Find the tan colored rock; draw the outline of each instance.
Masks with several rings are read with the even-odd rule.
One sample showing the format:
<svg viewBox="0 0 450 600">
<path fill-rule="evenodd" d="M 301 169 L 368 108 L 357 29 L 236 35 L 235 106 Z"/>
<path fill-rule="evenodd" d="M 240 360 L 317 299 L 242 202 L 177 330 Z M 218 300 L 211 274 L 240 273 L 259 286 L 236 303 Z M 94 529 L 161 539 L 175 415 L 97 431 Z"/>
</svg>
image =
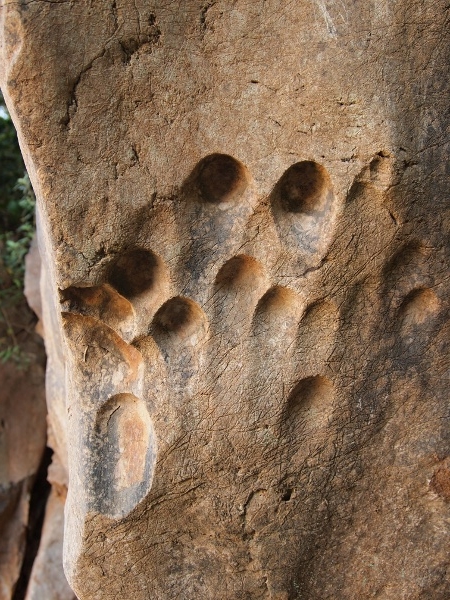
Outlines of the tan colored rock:
<svg viewBox="0 0 450 600">
<path fill-rule="evenodd" d="M 1 395 L 0 410 L 1 441 L 0 464 L 0 480 L 2 484 L 17 483 L 36 473 L 38 469 L 45 446 L 46 434 L 46 410 L 43 386 L 43 374 L 41 365 L 31 365 L 27 371 L 16 369 L 13 363 L 9 362 L 0 366 Z"/>
<path fill-rule="evenodd" d="M 29 305 L 40 320 L 42 319 L 42 303 L 40 286 L 41 276 L 41 260 L 38 247 L 37 236 L 34 236 L 29 250 L 25 258 L 25 267 L 24 290 L 28 305 Z"/>
<path fill-rule="evenodd" d="M 13 328 L 15 341 L 20 345 L 22 357 L 18 367 L 10 360 L 0 366 L 1 389 L 0 394 L 0 600 L 10 600 L 14 597 L 28 544 L 35 542 L 30 537 L 30 523 L 37 518 L 30 513 L 30 499 L 46 444 L 46 412 L 44 370 L 45 354 L 41 341 L 33 332 L 34 318 L 22 296 L 16 306 L 2 307 L 1 336 L 5 335 L 3 319 Z M 55 518 L 55 510 L 49 510 L 55 504 L 54 500 L 47 511 L 45 531 L 53 527 L 53 544 L 46 544 L 47 556 L 51 555 L 52 561 L 46 560 L 45 574 L 50 573 L 49 562 L 54 568 L 50 578 L 46 579 L 47 589 L 36 593 L 37 587 L 36 582 L 42 569 L 43 544 L 33 571 L 34 577 L 30 593 L 35 600 L 50 600 L 64 597 L 59 593 L 55 573 L 59 570 L 59 577 L 68 589 L 62 567 L 62 510 Z M 25 291 L 28 303 L 41 316 L 40 274 L 40 259 L 37 246 L 34 242 L 26 258 Z M 20 580 L 19 587 L 22 594 L 27 582 Z M 59 548 L 59 565 L 54 562 Z M 59 546 L 55 542 L 59 533 Z M 62 507 L 65 501 L 61 499 L 59 503 Z M 74 598 L 72 593 L 65 598 Z M 3 339 L 11 340 L 11 335 Z M 33 535 L 39 534 L 34 530 Z M 53 595 L 48 590 L 53 590 Z"/>
<path fill-rule="evenodd" d="M 23 370 L 17 369 L 11 361 L 0 366 L 0 546 L 0 600 L 11 600 L 19 576 L 26 547 L 26 541 L 30 496 L 35 476 L 37 472 L 44 452 L 46 437 L 46 412 L 43 370 L 39 364 L 34 364 Z"/>
<path fill-rule="evenodd" d="M 60 423 L 65 423 L 64 413 L 64 371 L 60 364 L 62 360 L 58 343 L 59 338 L 49 315 L 53 316 L 49 305 L 46 272 L 46 265 L 42 265 L 37 243 L 33 243 L 26 261 L 25 291 L 28 301 L 40 318 L 41 330 L 44 335 L 43 321 L 47 322 L 47 333 L 44 338 L 49 359 L 47 363 L 46 393 L 49 409 L 47 435 L 47 444 L 53 451 L 52 461 L 48 469 L 47 478 L 53 487 L 46 507 L 42 534 L 37 555 L 35 559 L 27 589 L 26 600 L 74 600 L 74 595 L 67 582 L 63 569 L 64 510 L 68 481 L 65 442 L 65 432 Z"/>
<path fill-rule="evenodd" d="M 69 471 L 64 568 L 79 599 L 324 599 L 443 600 L 449 598 L 447 464 L 450 454 L 448 429 L 448 251 L 443 234 L 448 226 L 448 51 L 447 7 L 443 0 L 353 3 L 304 0 L 293 3 L 235 1 L 166 3 L 122 0 L 106 5 L 87 2 L 4 3 L 0 12 L 2 89 L 15 122 L 39 204 L 44 326 L 49 357 L 49 412 L 60 461 Z"/>
<path fill-rule="evenodd" d="M 64 521 L 64 513 L 65 497 L 60 495 L 53 490 L 47 504 L 44 526 L 38 555 L 34 563 L 26 596 L 26 600 L 75 600 L 74 595 L 68 584 L 64 575 L 62 563 L 62 552 Z"/>
<path fill-rule="evenodd" d="M 11 600 L 20 574 L 26 547 L 26 534 L 28 521 L 30 493 L 32 485 L 32 477 L 16 484 L 2 485 L 0 490 L 0 600 Z"/>
</svg>

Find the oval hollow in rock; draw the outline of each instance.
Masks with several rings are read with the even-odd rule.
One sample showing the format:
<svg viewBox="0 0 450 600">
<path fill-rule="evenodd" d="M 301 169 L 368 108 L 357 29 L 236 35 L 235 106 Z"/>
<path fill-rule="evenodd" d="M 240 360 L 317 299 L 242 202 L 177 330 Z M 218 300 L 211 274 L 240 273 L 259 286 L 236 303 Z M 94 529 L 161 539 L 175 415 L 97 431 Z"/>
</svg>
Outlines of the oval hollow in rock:
<svg viewBox="0 0 450 600">
<path fill-rule="evenodd" d="M 253 319 L 253 325 L 256 335 L 267 333 L 270 328 L 270 342 L 277 343 L 285 336 L 287 331 L 291 331 L 295 332 L 297 326 L 300 310 L 300 300 L 297 294 L 291 289 L 281 286 L 273 286 L 261 297 L 256 307 Z"/>
<path fill-rule="evenodd" d="M 97 491 L 94 502 L 96 510 L 116 517 L 124 517 L 140 502 L 150 489 L 153 477 L 156 459 L 156 439 L 151 418 L 144 403 L 131 393 L 123 393 L 111 397 L 98 413 L 96 422 L 97 454 L 93 473 Z"/>
<path fill-rule="evenodd" d="M 65 289 L 60 292 L 60 296 L 61 306 L 63 311 L 94 317 L 102 321 L 113 329 L 126 340 L 131 336 L 133 329 L 135 314 L 132 304 L 111 286 L 106 284 L 89 287 L 70 287 Z"/>
<path fill-rule="evenodd" d="M 139 298 L 150 294 L 155 290 L 159 288 L 166 278 L 166 273 L 162 259 L 154 253 L 150 251 L 142 249 L 134 249 L 125 253 L 116 260 L 110 269 L 108 278 L 110 282 L 120 294 L 131 300 Z"/>
<path fill-rule="evenodd" d="M 238 161 L 231 156 L 224 154 L 215 153 L 205 157 L 196 167 L 196 182 L 202 200 L 210 204 L 235 203 L 241 197 L 248 185 L 249 179 L 247 169 Z"/>
<path fill-rule="evenodd" d="M 215 282 L 217 287 L 226 287 L 230 288 L 235 287 L 247 288 L 252 291 L 256 286 L 254 281 L 264 279 L 264 269 L 258 261 L 251 256 L 243 255 L 237 255 L 228 260 L 221 268 L 217 274 Z"/>
<path fill-rule="evenodd" d="M 307 306 L 300 323 L 300 330 L 316 335 L 320 335 L 321 338 L 325 337 L 336 330 L 339 324 L 339 318 L 337 309 L 334 303 L 328 300 L 317 300 Z"/>
<path fill-rule="evenodd" d="M 332 382 L 326 377 L 319 375 L 315 375 L 300 380 L 294 388 L 288 398 L 285 410 L 285 420 L 300 418 L 309 421 L 314 428 L 322 426 L 326 424 L 330 416 L 334 398 L 334 387 Z"/>
<path fill-rule="evenodd" d="M 198 332 L 204 327 L 206 327 L 206 318 L 202 310 L 197 303 L 190 299 L 182 296 L 177 296 L 165 302 L 156 313 L 153 322 L 153 329 L 157 337 L 162 334 L 171 334 L 179 339 L 183 340 L 189 338 Z"/>
<path fill-rule="evenodd" d="M 383 272 L 384 276 L 389 279 L 395 279 L 405 274 L 409 271 L 413 271 L 417 269 L 417 265 L 421 263 L 429 254 L 429 250 L 424 242 L 418 239 L 414 239 L 404 244 L 400 249 L 398 249 L 384 267 Z"/>
<path fill-rule="evenodd" d="M 325 208 L 330 196 L 333 192 L 332 187 L 331 180 L 327 171 L 323 166 L 313 161 L 302 161 L 295 164 L 288 168 L 281 178 L 278 185 L 281 204 L 284 209 L 288 212 L 297 213 L 308 213 L 320 212 Z"/>
<path fill-rule="evenodd" d="M 297 294 L 291 289 L 281 286 L 273 286 L 268 290 L 260 300 L 257 305 L 256 312 L 263 312 L 275 314 L 283 314 L 295 307 L 298 302 Z"/>
<path fill-rule="evenodd" d="M 439 301 L 434 291 L 428 288 L 420 288 L 411 291 L 406 297 L 400 307 L 399 313 L 402 318 L 403 328 L 407 329 L 412 326 L 421 325 L 427 320 L 438 312 L 439 308 Z"/>
</svg>

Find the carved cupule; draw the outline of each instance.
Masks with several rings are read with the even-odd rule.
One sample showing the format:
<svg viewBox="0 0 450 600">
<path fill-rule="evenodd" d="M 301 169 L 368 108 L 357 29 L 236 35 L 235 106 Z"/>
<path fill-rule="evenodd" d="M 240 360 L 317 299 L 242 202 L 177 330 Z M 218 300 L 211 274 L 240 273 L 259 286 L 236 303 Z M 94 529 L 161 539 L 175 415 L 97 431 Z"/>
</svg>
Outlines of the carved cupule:
<svg viewBox="0 0 450 600">
<path fill-rule="evenodd" d="M 150 490 L 156 461 L 156 439 L 152 422 L 144 402 L 131 394 L 118 394 L 103 404 L 97 415 L 94 432 L 95 440 L 90 441 L 95 453 L 90 479 L 97 488 L 92 509 L 116 518 L 126 516 Z"/>
<path fill-rule="evenodd" d="M 207 495 L 214 481 L 205 465 L 215 464 L 226 488 L 244 494 L 236 478 L 244 475 L 253 492 L 247 506 L 243 537 L 236 530 L 233 545 L 264 554 L 272 552 L 272 534 L 263 535 L 281 493 L 282 502 L 297 508 L 277 524 L 294 544 L 296 527 L 303 526 L 301 507 L 306 500 L 299 491 L 298 474 L 331 462 L 340 433 L 336 423 L 355 408 L 346 404 L 332 367 L 340 336 L 346 335 L 342 324 L 356 320 L 355 312 L 347 313 L 345 298 L 339 301 L 325 291 L 336 285 L 333 278 L 317 296 L 323 261 L 331 245 L 338 204 L 328 172 L 315 161 L 297 162 L 284 172 L 267 199 L 242 200 L 250 175 L 229 155 L 211 155 L 194 168 L 191 180 L 181 186 L 177 219 L 179 234 L 189 252 L 176 255 L 167 265 L 153 250 L 137 247 L 123 252 L 104 268 L 105 280 L 92 287 L 70 287 L 61 293 L 71 354 L 71 389 L 86 389 L 89 378 L 91 405 L 88 418 L 81 409 L 87 403 L 74 393 L 70 421 L 89 458 L 81 466 L 71 466 L 84 487 L 85 504 L 69 492 L 68 531 L 82 531 L 91 511 L 112 523 L 126 522 L 152 506 L 155 520 L 160 518 L 155 498 L 168 493 L 167 480 L 174 490 L 183 489 L 187 481 Z M 402 332 L 435 313 L 439 302 L 423 289 L 410 293 L 398 309 Z M 273 246 L 262 248 L 248 239 L 244 226 L 259 213 L 266 215 Z M 195 522 L 198 532 L 206 530 L 206 516 L 217 518 L 213 495 L 206 502 L 191 492 L 187 493 L 193 508 L 204 505 Z M 358 179 L 363 191 L 347 205 L 353 210 L 372 193 L 379 203 L 380 188 L 362 174 Z M 379 266 L 385 282 L 405 274 L 401 252 L 390 266 Z M 76 580 L 75 556 L 80 556 L 85 532 L 66 556 L 69 571 Z M 267 576 L 272 589 L 284 589 L 287 583 L 281 571 Z M 216 541 L 219 554 L 213 561 L 217 568 L 224 568 L 225 546 Z M 276 456 L 296 475 L 276 474 Z M 249 465 L 247 447 L 265 461 Z M 356 304 L 366 285 L 364 281 L 354 286 Z M 231 513 L 223 525 L 230 532 L 237 526 Z M 164 558 L 164 569 L 176 568 L 172 558 Z M 173 507 L 179 506 L 178 493 L 174 491 Z M 80 362 L 80 338 L 86 346 Z M 103 383 L 105 370 L 115 374 Z M 288 560 L 297 561 L 299 556 L 295 550 Z M 176 508 L 177 522 L 185 509 Z M 315 284 L 315 297 L 309 290 Z"/>
<path fill-rule="evenodd" d="M 324 256 L 329 245 L 338 208 L 330 177 L 325 167 L 315 161 L 300 161 L 287 169 L 274 188 L 271 199 L 273 213 L 280 237 L 284 238 L 285 244 L 296 255 L 300 265 L 304 264 L 310 268 Z"/>
</svg>

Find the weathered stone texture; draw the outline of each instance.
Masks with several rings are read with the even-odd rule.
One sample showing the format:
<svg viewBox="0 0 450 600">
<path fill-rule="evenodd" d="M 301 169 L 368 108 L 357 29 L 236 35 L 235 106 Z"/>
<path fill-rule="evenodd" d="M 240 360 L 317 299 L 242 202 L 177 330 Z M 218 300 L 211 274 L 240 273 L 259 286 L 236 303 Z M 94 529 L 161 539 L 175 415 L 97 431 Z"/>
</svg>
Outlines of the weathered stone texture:
<svg viewBox="0 0 450 600">
<path fill-rule="evenodd" d="M 450 596 L 449 566 L 448 287 L 448 7 L 444 1 L 246 1 L 127 2 L 95 3 L 83 1 L 4 3 L 1 9 L 1 85 L 16 124 L 39 204 L 44 299 L 43 318 L 49 354 L 49 410 L 60 462 L 69 472 L 64 568 L 79 599 L 321 599 L 444 600 Z"/>
<path fill-rule="evenodd" d="M 25 600 L 74 600 L 74 595 L 68 584 L 64 575 L 62 562 L 63 548 L 64 511 L 65 497 L 60 495 L 53 489 L 47 504 L 44 526 L 38 555 L 34 563 Z"/>
<path fill-rule="evenodd" d="M 0 600 L 11 600 L 19 577 L 25 551 L 31 489 L 44 452 L 46 437 L 46 410 L 44 388 L 44 371 L 42 365 L 34 364 L 23 370 L 17 369 L 13 363 L 0 364 L 0 557 Z M 43 349 L 37 348 L 37 355 L 41 353 Z"/>
</svg>

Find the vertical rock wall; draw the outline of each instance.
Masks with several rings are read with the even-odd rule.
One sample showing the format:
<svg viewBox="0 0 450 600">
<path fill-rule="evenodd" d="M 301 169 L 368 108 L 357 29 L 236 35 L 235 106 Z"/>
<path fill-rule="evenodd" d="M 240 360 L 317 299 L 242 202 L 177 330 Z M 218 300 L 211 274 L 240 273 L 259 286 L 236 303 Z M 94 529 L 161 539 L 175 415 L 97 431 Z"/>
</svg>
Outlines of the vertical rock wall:
<svg viewBox="0 0 450 600">
<path fill-rule="evenodd" d="M 69 474 L 64 568 L 80 600 L 124 598 L 192 599 L 197 598 L 337 599 L 362 598 L 444 600 L 450 593 L 447 555 L 449 494 L 448 361 L 448 8 L 443 1 L 362 2 L 307 0 L 285 4 L 271 1 L 81 2 L 4 2 L 1 7 L 1 85 L 16 126 L 39 203 L 41 253 L 44 261 L 44 326 L 50 351 L 48 376 L 49 411 L 61 465 Z"/>
<path fill-rule="evenodd" d="M 31 496 L 44 453 L 46 442 L 46 407 L 44 387 L 45 355 L 40 338 L 33 332 L 34 318 L 22 295 L 18 293 L 14 306 L 11 300 L 7 306 L 1 304 L 0 338 L 16 344 L 20 349 L 21 353 L 17 362 L 12 359 L 0 364 L 0 600 L 11 600 L 19 580 L 34 531 L 33 526 L 36 516 L 30 508 Z M 7 280 L 7 274 L 2 272 L 0 278 L 3 282 Z M 45 507 L 45 497 L 41 504 Z M 5 268 L 0 263 L 0 270 Z"/>
</svg>

